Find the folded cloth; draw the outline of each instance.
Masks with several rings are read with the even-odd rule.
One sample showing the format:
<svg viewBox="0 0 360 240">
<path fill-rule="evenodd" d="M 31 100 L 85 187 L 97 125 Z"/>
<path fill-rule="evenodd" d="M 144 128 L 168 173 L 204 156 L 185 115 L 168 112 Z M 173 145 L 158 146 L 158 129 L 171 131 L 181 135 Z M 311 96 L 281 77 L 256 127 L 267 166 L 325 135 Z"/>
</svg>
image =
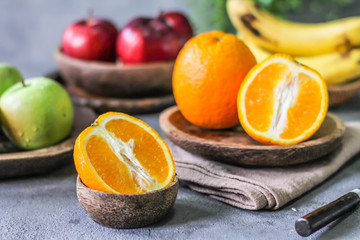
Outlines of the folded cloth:
<svg viewBox="0 0 360 240">
<path fill-rule="evenodd" d="M 269 209 L 275 210 L 281 207 L 290 201 L 300 196 L 322 182 L 327 178 L 334 173 L 352 157 L 360 151 L 360 122 L 346 123 L 347 128 L 345 132 L 342 144 L 336 150 L 325 157 L 311 162 L 289 167 L 263 168 L 255 168 L 236 166 L 210 160 L 190 153 L 171 142 L 168 142 L 176 165 L 178 177 L 182 180 L 192 189 L 198 192 L 206 194 L 211 197 L 237 207 L 250 210 Z"/>
</svg>

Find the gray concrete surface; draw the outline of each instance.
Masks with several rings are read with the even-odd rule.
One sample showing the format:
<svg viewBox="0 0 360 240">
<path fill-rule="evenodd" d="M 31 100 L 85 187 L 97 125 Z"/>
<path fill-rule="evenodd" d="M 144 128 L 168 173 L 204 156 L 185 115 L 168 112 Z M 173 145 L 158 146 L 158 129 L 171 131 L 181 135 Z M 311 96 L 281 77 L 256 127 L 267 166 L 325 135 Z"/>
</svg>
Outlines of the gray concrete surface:
<svg viewBox="0 0 360 240">
<path fill-rule="evenodd" d="M 76 174 L 73 164 L 41 176 L 0 180 L 0 239 L 143 239 L 303 239 L 294 231 L 294 223 L 297 218 L 344 194 L 360 185 L 360 156 L 359 154 L 337 173 L 322 184 L 300 198 L 293 201 L 279 211 L 247 211 L 235 208 L 207 197 L 181 186 L 174 208 L 160 223 L 140 229 L 118 230 L 102 227 L 90 219 L 77 201 L 75 187 Z M 188 10 L 184 2 L 172 0 L 153 1 L 141 0 L 134 1 L 128 0 L 79 0 L 75 1 L 65 0 L 34 0 L 30 1 L 20 0 L 0 0 L 0 60 L 13 64 L 19 68 L 26 77 L 38 76 L 57 67 L 53 58 L 53 51 L 59 43 L 62 32 L 68 24 L 85 15 L 88 8 L 94 8 L 96 15 L 110 17 L 120 26 L 130 18 L 139 14 L 154 15 L 161 9 L 177 9 Z M 358 208 L 354 213 L 334 223 L 314 234 L 307 239 L 360 239 L 360 211 Z M 360 94 L 347 104 L 330 110 L 346 121 L 360 120 Z M 158 113 L 138 116 L 160 132 L 158 121 Z"/>
</svg>

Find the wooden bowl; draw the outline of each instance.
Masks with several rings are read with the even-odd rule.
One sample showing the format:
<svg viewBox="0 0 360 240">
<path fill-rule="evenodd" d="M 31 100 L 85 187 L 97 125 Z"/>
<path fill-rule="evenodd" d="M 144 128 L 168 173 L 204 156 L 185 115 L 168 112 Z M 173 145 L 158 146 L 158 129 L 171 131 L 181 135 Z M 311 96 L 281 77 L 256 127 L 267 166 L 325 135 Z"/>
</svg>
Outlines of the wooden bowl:
<svg viewBox="0 0 360 240">
<path fill-rule="evenodd" d="M 158 95 L 169 93 L 172 91 L 172 74 L 174 63 L 174 61 L 143 64 L 125 66 L 121 63 L 113 63 L 90 61 L 85 61 L 65 56 L 59 48 L 55 54 L 55 58 L 58 64 L 61 73 L 67 85 L 74 85 L 84 90 L 89 93 L 99 96 L 120 98 L 129 97 L 140 97 Z"/>
<path fill-rule="evenodd" d="M 335 85 L 330 85 L 328 86 L 329 100 L 329 107 L 341 105 L 342 104 L 354 97 L 360 92 L 360 78 L 353 81 L 347 83 Z"/>
<path fill-rule="evenodd" d="M 96 222 L 104 226 L 114 228 L 139 228 L 156 222 L 163 218 L 174 205 L 177 195 L 179 185 L 177 176 L 175 176 L 173 183 L 165 188 L 147 193 L 135 194 L 115 194 L 103 192 L 91 189 L 84 185 L 78 175 L 77 180 L 77 196 L 80 203 L 89 216 Z"/>
<path fill-rule="evenodd" d="M 328 113 L 323 123 L 316 133 L 308 140 L 294 145 L 265 145 L 254 140 L 240 127 L 232 129 L 220 130 L 206 130 L 193 125 L 186 120 L 179 111 L 178 107 L 174 106 L 167 109 L 160 114 L 160 127 L 167 138 L 177 145 L 189 152 L 206 157 L 206 158 L 236 165 L 243 165 L 264 167 L 267 166 L 285 166 L 303 163 L 318 159 L 336 149 L 341 143 L 345 130 L 345 126 L 339 118 L 332 114 Z"/>
</svg>

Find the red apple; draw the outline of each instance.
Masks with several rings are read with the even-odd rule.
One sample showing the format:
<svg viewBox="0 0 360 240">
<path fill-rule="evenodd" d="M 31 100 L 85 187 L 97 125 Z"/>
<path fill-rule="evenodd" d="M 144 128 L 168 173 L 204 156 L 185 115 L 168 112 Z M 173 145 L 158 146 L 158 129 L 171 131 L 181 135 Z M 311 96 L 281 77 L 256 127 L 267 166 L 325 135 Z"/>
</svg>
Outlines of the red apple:
<svg viewBox="0 0 360 240">
<path fill-rule="evenodd" d="M 81 20 L 67 27 L 63 35 L 62 42 L 62 48 L 65 54 L 71 57 L 87 60 L 102 61 L 114 61 L 116 56 L 115 51 L 115 46 L 117 34 L 117 30 L 113 23 L 105 19 L 101 19 L 89 17 L 87 20 Z"/>
<path fill-rule="evenodd" d="M 175 59 L 181 46 L 178 37 L 177 33 L 162 20 L 160 19 L 153 19 L 140 17 L 131 21 L 122 29 L 117 38 L 116 49 L 118 57 L 122 60 L 124 64 L 131 64 L 160 61 L 167 61 Z"/>
<path fill-rule="evenodd" d="M 181 42 L 181 46 L 183 46 L 187 40 L 191 38 L 193 35 L 193 31 L 191 26 L 186 16 L 183 14 L 179 12 L 163 12 L 165 13 L 160 13 L 159 17 L 164 19 L 166 23 L 174 29 L 179 35 L 180 40 Z"/>
</svg>

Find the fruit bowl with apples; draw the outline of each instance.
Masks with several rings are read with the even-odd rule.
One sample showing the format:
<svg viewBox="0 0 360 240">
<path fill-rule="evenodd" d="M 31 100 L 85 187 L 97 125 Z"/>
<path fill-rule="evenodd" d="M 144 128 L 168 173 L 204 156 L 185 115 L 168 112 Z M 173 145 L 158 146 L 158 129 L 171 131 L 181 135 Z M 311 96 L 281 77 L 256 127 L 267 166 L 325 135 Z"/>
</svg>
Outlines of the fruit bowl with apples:
<svg viewBox="0 0 360 240">
<path fill-rule="evenodd" d="M 183 14 L 176 12 L 165 12 L 154 18 L 139 17 L 132 20 L 118 31 L 114 25 L 109 20 L 90 17 L 86 20 L 79 21 L 69 26 L 64 32 L 60 49 L 56 51 L 55 56 L 61 74 L 67 86 L 80 89 L 92 95 L 110 98 L 137 98 L 162 95 L 171 93 L 171 82 L 174 60 L 184 43 L 193 36 L 191 25 Z"/>
</svg>

